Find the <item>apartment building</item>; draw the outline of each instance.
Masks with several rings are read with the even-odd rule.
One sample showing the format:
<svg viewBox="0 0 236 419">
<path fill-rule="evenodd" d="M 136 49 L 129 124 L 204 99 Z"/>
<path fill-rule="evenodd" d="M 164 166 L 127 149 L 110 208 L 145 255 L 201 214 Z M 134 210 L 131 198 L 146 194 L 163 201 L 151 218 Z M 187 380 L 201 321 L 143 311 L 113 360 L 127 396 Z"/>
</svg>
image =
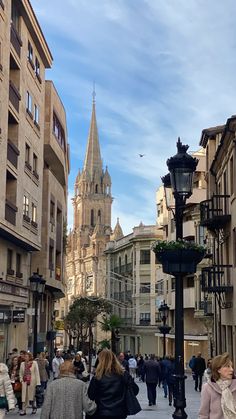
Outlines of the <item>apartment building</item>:
<svg viewBox="0 0 236 419">
<path fill-rule="evenodd" d="M 158 316 L 156 272 L 158 268 L 154 252 L 151 251 L 151 246 L 154 241 L 158 239 L 162 239 L 162 230 L 156 226 L 146 226 L 141 223 L 139 226 L 133 228 L 133 232 L 127 236 L 123 236 L 122 230 L 118 221 L 111 239 L 106 248 L 106 273 L 107 297 L 111 302 L 113 306 L 113 312 L 119 316 L 122 320 L 122 326 L 120 330 L 120 349 L 124 351 L 130 350 L 132 354 L 139 353 L 157 353 L 157 340 L 156 336 Z"/>
<path fill-rule="evenodd" d="M 185 360 L 186 366 L 191 356 L 200 351 L 206 358 L 209 357 L 211 350 L 211 325 L 208 325 L 204 313 L 204 305 L 206 304 L 203 293 L 201 290 L 201 268 L 199 267 L 195 275 L 189 275 L 184 278 L 184 348 Z M 183 227 L 183 238 L 187 240 L 193 240 L 202 245 L 206 245 L 206 228 L 200 225 L 200 202 L 205 199 L 206 195 L 205 168 L 206 162 L 205 151 L 203 148 L 198 151 L 191 154 L 199 160 L 194 177 L 193 193 L 191 197 L 187 200 L 184 212 Z M 170 308 L 169 317 L 167 321 L 168 325 L 172 327 L 166 341 L 167 345 L 167 353 L 174 354 L 175 322 L 175 278 L 162 272 L 162 267 L 160 266 L 157 271 L 157 286 L 158 300 L 166 302 Z M 175 204 L 171 188 L 164 188 L 162 185 L 157 192 L 157 225 L 163 228 L 163 236 L 166 241 L 175 240 L 176 236 L 174 215 L 175 213 Z M 162 342 L 162 334 L 157 331 L 158 343 L 158 350 L 161 354 Z M 208 258 L 201 261 L 201 266 L 208 266 L 209 260 Z"/>
<path fill-rule="evenodd" d="M 235 143 L 236 121 L 236 116 L 232 116 L 226 121 L 225 125 L 203 129 L 201 137 L 200 144 L 206 151 L 206 169 L 207 199 L 201 203 L 201 225 L 207 229 L 207 235 L 212 243 L 212 257 L 210 265 L 202 270 L 202 289 L 206 298 L 212 297 L 213 302 L 212 309 L 213 316 L 212 321 L 213 347 L 214 355 L 225 351 L 229 352 L 233 359 L 236 360 L 236 331 L 235 326 L 236 322 L 235 299 L 235 283 L 234 278 L 236 270 L 236 203 L 235 199 L 236 193 L 235 171 L 236 153 Z"/>
<path fill-rule="evenodd" d="M 63 107 L 51 83 L 45 84 L 45 70 L 52 66 L 52 56 L 33 10 L 28 0 L 0 0 L 0 7 L 0 174 L 0 337 L 0 360 L 4 359 L 8 351 L 15 347 L 26 349 L 31 346 L 34 301 L 29 289 L 29 277 L 37 268 L 47 281 L 47 295 L 50 290 L 52 302 L 51 282 L 56 280 L 44 266 L 50 255 L 50 238 L 46 244 L 45 231 L 50 228 L 47 219 L 51 209 L 46 198 L 53 195 L 55 199 L 55 226 L 57 222 L 57 199 L 61 204 L 60 214 L 61 222 L 61 238 L 63 233 L 63 219 L 66 213 L 66 200 L 68 165 L 68 156 L 65 118 Z M 47 299 L 44 295 L 40 306 L 39 327 L 39 342 L 42 341 L 40 349 L 47 343 L 41 334 L 46 334 L 49 322 L 47 318 L 53 307 L 47 303 Z M 53 112 L 54 106 L 64 132 L 65 147 L 60 153 L 57 149 L 61 140 L 53 129 Z M 65 173 L 64 181 L 55 170 L 60 161 Z M 48 143 L 53 142 L 54 164 L 48 155 Z M 60 294 L 62 287 L 60 280 L 53 284 Z M 51 103 L 48 97 L 49 90 L 54 97 Z M 58 266 L 63 267 L 62 256 L 57 256 L 57 260 L 61 258 L 61 262 Z M 58 233 L 54 232 L 53 240 Z M 49 126 L 49 119 L 51 124 L 51 133 Z M 47 107 L 45 114 L 45 103 Z"/>
</svg>

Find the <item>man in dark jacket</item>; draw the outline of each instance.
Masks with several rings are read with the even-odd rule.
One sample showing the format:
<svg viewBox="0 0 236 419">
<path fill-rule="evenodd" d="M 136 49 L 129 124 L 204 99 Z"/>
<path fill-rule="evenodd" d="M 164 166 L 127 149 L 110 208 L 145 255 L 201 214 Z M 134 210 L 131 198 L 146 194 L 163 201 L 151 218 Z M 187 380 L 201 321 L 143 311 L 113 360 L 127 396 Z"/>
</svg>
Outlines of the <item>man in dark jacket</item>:
<svg viewBox="0 0 236 419">
<path fill-rule="evenodd" d="M 144 362 L 144 374 L 146 378 L 147 393 L 149 404 L 149 406 L 156 405 L 156 390 L 157 384 L 161 376 L 161 371 L 159 363 L 156 361 L 154 353 L 150 355 L 150 360 Z"/>
<path fill-rule="evenodd" d="M 202 383 L 202 379 L 206 366 L 205 359 L 201 357 L 201 353 L 199 352 L 195 360 L 194 366 L 193 369 L 195 376 L 195 390 L 198 391 L 198 388 L 201 393 Z"/>
<path fill-rule="evenodd" d="M 126 361 L 125 356 L 123 352 L 121 352 L 118 357 L 118 359 L 120 363 L 124 369 L 125 370 L 128 372 L 129 372 L 129 364 L 127 360 Z"/>
</svg>

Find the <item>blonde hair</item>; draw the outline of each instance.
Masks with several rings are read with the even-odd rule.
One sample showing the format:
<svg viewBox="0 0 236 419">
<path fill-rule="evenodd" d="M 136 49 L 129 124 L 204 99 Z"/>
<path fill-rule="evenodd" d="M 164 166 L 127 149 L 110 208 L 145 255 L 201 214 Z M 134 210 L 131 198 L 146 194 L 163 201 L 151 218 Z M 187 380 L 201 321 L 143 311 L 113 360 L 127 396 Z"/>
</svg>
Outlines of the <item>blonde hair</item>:
<svg viewBox="0 0 236 419">
<path fill-rule="evenodd" d="M 33 361 L 33 354 L 30 352 L 26 352 L 25 356 L 29 355 L 27 356 L 29 356 L 29 361 Z"/>
<path fill-rule="evenodd" d="M 60 374 L 61 375 L 66 375 L 70 373 L 74 374 L 75 373 L 75 369 L 73 364 L 71 360 L 66 360 L 65 362 L 61 364 L 59 368 Z"/>
<path fill-rule="evenodd" d="M 124 372 L 120 364 L 115 355 L 112 351 L 107 349 L 104 349 L 100 352 L 98 357 L 99 361 L 98 365 L 96 369 L 95 377 L 99 380 L 105 375 L 113 375 L 111 374 L 123 375 Z"/>
<path fill-rule="evenodd" d="M 213 380 L 216 381 L 220 379 L 219 369 L 224 366 L 227 366 L 231 361 L 232 363 L 229 353 L 224 353 L 221 355 L 219 355 L 213 358 L 211 362 L 211 372 Z"/>
</svg>

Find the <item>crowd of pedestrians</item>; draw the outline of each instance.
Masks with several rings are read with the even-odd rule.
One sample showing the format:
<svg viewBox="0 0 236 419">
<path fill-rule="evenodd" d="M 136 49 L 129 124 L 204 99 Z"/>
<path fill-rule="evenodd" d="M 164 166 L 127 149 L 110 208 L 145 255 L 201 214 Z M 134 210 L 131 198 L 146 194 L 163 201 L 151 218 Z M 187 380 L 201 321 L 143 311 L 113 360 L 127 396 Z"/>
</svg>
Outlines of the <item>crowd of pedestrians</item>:
<svg viewBox="0 0 236 419">
<path fill-rule="evenodd" d="M 152 354 L 132 355 L 129 351 L 125 353 L 121 352 L 117 357 L 111 350 L 105 349 L 98 354 L 91 376 L 87 368 L 87 362 L 81 351 L 74 353 L 68 351 L 62 354 L 58 349 L 50 364 L 47 353 L 42 352 L 34 359 L 30 351 L 19 351 L 15 348 L 9 356 L 5 364 L 0 362 L 0 419 L 4 419 L 6 411 L 18 408 L 20 417 L 27 414 L 27 408 L 31 408 L 31 414 L 35 414 L 38 407 L 42 406 L 41 419 L 83 419 L 83 412 L 95 419 L 125 419 L 127 415 L 137 413 L 141 408 L 136 397 L 139 390 L 137 382 L 145 382 L 147 390 L 147 398 L 149 406 L 157 406 L 157 387 L 164 398 L 168 399 L 169 405 L 172 405 L 175 393 L 175 380 L 174 376 L 175 366 L 173 357 L 167 355 L 162 359 Z M 201 402 L 198 419 L 236 419 L 236 382 L 232 362 L 228 354 L 220 355 L 208 360 L 206 365 L 205 359 L 199 353 L 188 362 L 193 375 L 195 391 L 201 391 Z M 50 378 L 51 383 L 47 385 Z"/>
</svg>

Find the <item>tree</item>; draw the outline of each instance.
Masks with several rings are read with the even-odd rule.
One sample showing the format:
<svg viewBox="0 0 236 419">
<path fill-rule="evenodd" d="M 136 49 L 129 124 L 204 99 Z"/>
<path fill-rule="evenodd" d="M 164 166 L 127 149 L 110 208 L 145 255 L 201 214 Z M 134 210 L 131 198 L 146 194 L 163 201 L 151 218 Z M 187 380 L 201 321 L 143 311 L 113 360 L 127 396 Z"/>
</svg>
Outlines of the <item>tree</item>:
<svg viewBox="0 0 236 419">
<path fill-rule="evenodd" d="M 105 313 L 110 313 L 111 309 L 111 304 L 106 300 L 102 298 L 94 297 L 81 297 L 74 300 L 67 315 L 65 319 L 65 329 L 69 335 L 70 341 L 72 336 L 76 336 L 77 342 L 77 349 L 84 350 L 86 345 L 87 340 L 89 343 L 89 364 L 91 367 L 91 352 L 93 344 L 93 337 L 92 328 L 98 315 Z"/>
<path fill-rule="evenodd" d="M 120 339 L 119 334 L 119 329 L 122 325 L 122 321 L 119 316 L 115 314 L 111 314 L 108 318 L 105 314 L 103 317 L 103 321 L 101 323 L 101 329 L 106 332 L 111 332 L 111 348 L 114 353 L 118 352 L 117 351 L 117 345 Z"/>
</svg>

